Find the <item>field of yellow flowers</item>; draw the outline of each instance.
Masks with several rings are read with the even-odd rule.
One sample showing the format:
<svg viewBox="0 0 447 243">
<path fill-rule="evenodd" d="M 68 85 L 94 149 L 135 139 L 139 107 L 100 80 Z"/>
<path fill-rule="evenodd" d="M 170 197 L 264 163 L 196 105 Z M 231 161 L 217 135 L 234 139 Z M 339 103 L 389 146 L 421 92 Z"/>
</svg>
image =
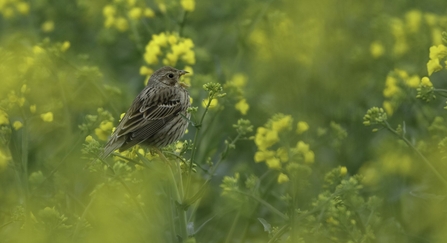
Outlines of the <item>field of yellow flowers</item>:
<svg viewBox="0 0 447 243">
<path fill-rule="evenodd" d="M 24 243 L 69 242 L 167 242 L 172 243 L 345 242 L 353 243 L 382 242 L 444 243 L 447 235 L 447 3 L 441 0 L 415 1 L 353 1 L 238 0 L 218 1 L 183 0 L 0 0 L 0 242 Z M 99 155 L 114 128 L 153 72 L 164 65 L 189 71 L 182 81 L 187 84 L 192 104 L 189 111 L 192 115 L 186 135 L 178 142 L 162 149 L 162 155 L 139 145 L 101 160 Z"/>
</svg>

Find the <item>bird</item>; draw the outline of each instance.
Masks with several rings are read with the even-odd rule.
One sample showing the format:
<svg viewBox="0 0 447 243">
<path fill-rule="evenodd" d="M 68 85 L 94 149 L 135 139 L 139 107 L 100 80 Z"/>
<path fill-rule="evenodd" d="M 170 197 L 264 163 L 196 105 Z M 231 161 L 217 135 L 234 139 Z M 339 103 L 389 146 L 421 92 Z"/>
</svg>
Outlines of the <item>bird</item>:
<svg viewBox="0 0 447 243">
<path fill-rule="evenodd" d="M 153 73 L 150 77 L 146 86 L 136 97 L 106 144 L 100 156 L 103 159 L 107 158 L 112 152 L 118 149 L 122 152 L 138 144 L 144 145 L 154 149 L 159 149 L 175 142 L 183 136 L 189 124 L 190 114 L 187 109 L 190 107 L 190 98 L 187 89 L 187 85 L 179 81 L 180 77 L 188 72 L 183 70 L 179 70 L 169 66 L 164 66 Z"/>
</svg>

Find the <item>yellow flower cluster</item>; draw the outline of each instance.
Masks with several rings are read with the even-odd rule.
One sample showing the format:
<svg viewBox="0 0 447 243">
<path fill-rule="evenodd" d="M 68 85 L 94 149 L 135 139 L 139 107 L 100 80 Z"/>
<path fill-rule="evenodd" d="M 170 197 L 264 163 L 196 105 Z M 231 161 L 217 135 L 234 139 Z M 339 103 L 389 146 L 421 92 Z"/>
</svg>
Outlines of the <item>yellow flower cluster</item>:
<svg viewBox="0 0 447 243">
<path fill-rule="evenodd" d="M 112 122 L 107 120 L 105 120 L 100 123 L 99 127 L 95 129 L 95 133 L 98 138 L 103 141 L 107 141 L 109 136 L 112 132 L 112 130 L 114 127 Z"/>
<path fill-rule="evenodd" d="M 377 161 L 365 164 L 361 167 L 359 171 L 363 178 L 363 182 L 367 185 L 373 186 L 379 184 L 380 180 L 383 175 L 397 175 L 408 176 L 412 174 L 413 166 L 412 167 L 413 162 L 410 156 L 405 154 L 393 153 L 386 153 Z"/>
<path fill-rule="evenodd" d="M 407 42 L 407 38 L 406 35 L 404 22 L 401 19 L 397 18 L 393 18 L 391 22 L 391 30 L 395 40 L 393 48 L 393 54 L 399 56 L 404 54 L 409 50 L 409 46 Z"/>
<path fill-rule="evenodd" d="M 211 100 L 211 104 L 210 102 L 208 109 L 209 107 L 210 110 L 215 109 L 218 107 L 218 99 L 215 98 Z M 209 100 L 210 99 L 206 98 L 202 100 L 202 107 L 205 109 L 209 102 Z"/>
<path fill-rule="evenodd" d="M 374 58 L 378 58 L 384 55 L 385 51 L 385 49 L 383 45 L 380 41 L 375 41 L 371 43 L 370 48 L 370 52 L 371 54 Z"/>
<path fill-rule="evenodd" d="M 250 107 L 245 98 L 244 97 L 244 89 L 246 85 L 248 80 L 247 76 L 241 73 L 235 73 L 230 80 L 226 82 L 225 87 L 226 88 L 233 88 L 237 94 L 239 100 L 235 105 L 235 109 L 239 111 L 242 115 L 246 115 Z"/>
<path fill-rule="evenodd" d="M 53 113 L 51 112 L 47 112 L 45 113 L 44 113 L 40 115 L 41 119 L 45 122 L 49 122 L 49 123 L 53 121 L 54 119 Z"/>
<path fill-rule="evenodd" d="M 27 1 L 15 0 L 0 0 L 0 13 L 5 19 L 9 19 L 14 17 L 18 15 L 28 15 L 30 10 L 30 6 L 28 2 Z"/>
<path fill-rule="evenodd" d="M 429 51 L 431 51 L 429 55 L 430 59 L 427 64 L 428 77 L 432 75 L 432 73 L 439 71 L 443 69 L 443 66 L 440 64 L 441 60 L 446 59 L 447 55 L 447 47 L 441 44 L 442 45 L 434 46 L 430 47 Z M 447 60 L 444 60 L 444 67 L 447 66 Z"/>
<path fill-rule="evenodd" d="M 121 32 L 126 32 L 129 28 L 129 21 L 135 21 L 139 20 L 143 18 L 151 18 L 155 17 L 155 12 L 150 8 L 146 6 L 144 1 L 130 0 L 125 1 L 114 1 L 114 3 L 104 6 L 103 11 L 103 15 L 105 19 L 104 24 L 105 28 L 114 28 Z"/>
<path fill-rule="evenodd" d="M 304 141 L 299 141 L 296 146 L 297 152 L 303 156 L 304 160 L 304 162 L 309 163 L 313 163 L 315 159 L 315 156 L 313 151 L 309 149 L 309 145 L 303 142 Z"/>
<path fill-rule="evenodd" d="M 413 40 L 415 35 L 427 29 L 431 32 L 431 37 L 433 45 L 438 45 L 442 43 L 442 32 L 447 19 L 445 16 L 441 16 L 431 13 L 425 13 L 418 10 L 411 10 L 406 12 L 404 18 L 394 18 L 391 20 L 389 25 L 390 31 L 394 38 L 394 42 L 390 53 L 396 56 L 402 56 L 411 50 L 409 42 Z M 375 40 L 370 45 L 370 52 L 373 58 L 378 58 L 387 53 L 385 47 L 380 40 Z M 429 65 L 437 66 L 435 61 Z M 429 28 L 421 28 L 425 24 Z"/>
<path fill-rule="evenodd" d="M 10 124 L 9 119 L 9 118 L 8 114 L 4 111 L 0 109 L 0 126 L 4 125 L 8 125 Z"/>
<path fill-rule="evenodd" d="M 181 0 L 180 3 L 182 7 L 186 12 L 190 12 L 194 11 L 195 7 L 195 0 Z"/>
<path fill-rule="evenodd" d="M 297 124 L 297 131 L 296 129 L 297 134 L 301 134 L 305 132 L 309 129 L 309 125 L 306 123 L 308 122 L 300 121 Z"/>
<path fill-rule="evenodd" d="M 292 129 L 293 118 L 289 115 L 278 114 L 273 117 L 267 122 L 265 126 L 258 127 L 254 140 L 254 141 L 257 146 L 258 150 L 255 154 L 254 159 L 256 163 L 265 162 L 270 169 L 279 170 L 281 171 L 278 177 L 278 183 L 283 183 L 289 180 L 286 171 L 282 171 L 288 167 L 283 165 L 286 163 L 296 163 L 300 161 L 306 164 L 314 163 L 315 157 L 314 152 L 310 150 L 310 146 L 302 141 L 298 141 L 295 146 L 290 146 L 289 143 L 293 138 L 290 132 Z M 297 133 L 301 134 L 309 129 L 308 123 L 301 121 L 297 123 Z"/>
<path fill-rule="evenodd" d="M 162 63 L 165 65 L 175 66 L 179 60 L 183 61 L 186 65 L 191 65 L 195 64 L 195 54 L 193 50 L 194 44 L 192 40 L 188 38 L 182 38 L 177 35 L 179 34 L 163 32 L 157 35 L 152 35 L 152 40 L 146 45 L 145 51 L 144 58 L 147 64 L 152 65 L 159 63 L 159 58 L 162 57 Z"/>
<path fill-rule="evenodd" d="M 395 70 L 389 73 L 386 79 L 385 83 L 385 87 L 383 91 L 383 96 L 385 97 L 385 101 L 383 103 L 383 107 L 388 115 L 392 115 L 394 112 L 400 105 L 402 101 L 405 97 L 405 93 L 402 87 L 417 88 L 421 78 L 417 75 L 410 75 L 404 70 L 399 69 L 395 69 Z"/>
<path fill-rule="evenodd" d="M 41 28 L 43 32 L 48 33 L 54 31 L 55 25 L 54 21 L 48 20 L 49 21 L 45 21 L 41 26 Z"/>
</svg>

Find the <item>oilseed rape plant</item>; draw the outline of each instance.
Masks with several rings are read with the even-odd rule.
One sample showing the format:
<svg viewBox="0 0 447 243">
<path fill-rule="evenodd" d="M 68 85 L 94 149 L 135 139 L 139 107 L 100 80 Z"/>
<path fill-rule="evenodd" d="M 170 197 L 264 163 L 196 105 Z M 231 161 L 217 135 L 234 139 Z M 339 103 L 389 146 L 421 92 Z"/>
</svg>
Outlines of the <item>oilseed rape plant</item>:
<svg viewBox="0 0 447 243">
<path fill-rule="evenodd" d="M 48 1 L 0 0 L 0 241 L 24 243 L 63 242 L 165 242 L 169 243 L 218 242 L 230 243 L 285 242 L 444 242 L 447 235 L 446 199 L 447 117 L 446 111 L 447 23 L 446 3 L 440 0 L 430 0 L 422 4 L 412 1 L 292 1 L 250 0 L 234 1 L 160 0 Z M 101 157 L 105 145 L 139 92 L 143 90 L 152 74 L 165 65 L 187 71 L 178 81 L 189 93 L 190 106 L 182 119 L 188 126 L 183 137 L 170 145 L 156 149 L 139 144 L 125 151 L 115 151 L 106 158 Z"/>
</svg>

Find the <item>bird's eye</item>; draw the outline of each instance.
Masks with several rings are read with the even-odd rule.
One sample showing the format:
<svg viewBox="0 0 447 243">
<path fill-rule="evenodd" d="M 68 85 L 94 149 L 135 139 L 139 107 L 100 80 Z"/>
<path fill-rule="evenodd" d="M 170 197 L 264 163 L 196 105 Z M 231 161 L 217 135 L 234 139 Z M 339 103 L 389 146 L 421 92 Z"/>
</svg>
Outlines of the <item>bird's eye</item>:
<svg viewBox="0 0 447 243">
<path fill-rule="evenodd" d="M 169 73 L 168 76 L 170 78 L 174 78 L 174 74 L 173 73 Z"/>
</svg>

